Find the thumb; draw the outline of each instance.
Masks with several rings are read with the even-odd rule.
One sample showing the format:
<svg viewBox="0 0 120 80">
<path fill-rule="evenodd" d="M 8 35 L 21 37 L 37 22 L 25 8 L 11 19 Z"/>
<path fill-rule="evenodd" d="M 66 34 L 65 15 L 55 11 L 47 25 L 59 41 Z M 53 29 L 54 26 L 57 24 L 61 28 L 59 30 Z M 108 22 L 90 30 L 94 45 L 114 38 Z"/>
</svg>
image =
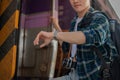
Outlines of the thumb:
<svg viewBox="0 0 120 80">
<path fill-rule="evenodd" d="M 46 46 L 46 44 L 44 43 L 40 45 L 40 48 L 42 48 Z"/>
</svg>

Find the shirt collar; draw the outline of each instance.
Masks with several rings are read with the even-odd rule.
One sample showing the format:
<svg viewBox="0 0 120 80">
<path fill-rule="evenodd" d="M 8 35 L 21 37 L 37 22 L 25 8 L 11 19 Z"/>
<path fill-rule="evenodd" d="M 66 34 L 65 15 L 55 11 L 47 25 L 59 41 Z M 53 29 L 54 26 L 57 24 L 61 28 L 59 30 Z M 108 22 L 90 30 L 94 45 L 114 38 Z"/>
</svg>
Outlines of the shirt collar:
<svg viewBox="0 0 120 80">
<path fill-rule="evenodd" d="M 87 17 L 88 15 L 94 11 L 94 8 L 90 7 L 91 8 L 87 11 L 82 20 L 78 25 L 79 27 L 83 21 L 84 23 L 84 21 Z M 71 23 L 71 27 L 70 31 L 72 31 L 74 28 L 76 21 L 76 20 L 78 17 L 78 15 L 76 15 L 73 19 Z"/>
</svg>

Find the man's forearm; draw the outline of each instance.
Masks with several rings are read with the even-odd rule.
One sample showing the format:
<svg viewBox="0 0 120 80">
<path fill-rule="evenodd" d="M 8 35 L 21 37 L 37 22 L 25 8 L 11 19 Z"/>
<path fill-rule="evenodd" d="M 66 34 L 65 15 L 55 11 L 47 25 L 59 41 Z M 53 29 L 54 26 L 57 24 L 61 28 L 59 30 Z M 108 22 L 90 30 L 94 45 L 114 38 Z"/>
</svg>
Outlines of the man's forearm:
<svg viewBox="0 0 120 80">
<path fill-rule="evenodd" d="M 80 44 L 84 44 L 86 40 L 84 33 L 80 31 L 76 31 L 78 32 L 58 32 L 57 34 L 57 38 L 58 40 L 67 42 L 71 43 Z"/>
</svg>

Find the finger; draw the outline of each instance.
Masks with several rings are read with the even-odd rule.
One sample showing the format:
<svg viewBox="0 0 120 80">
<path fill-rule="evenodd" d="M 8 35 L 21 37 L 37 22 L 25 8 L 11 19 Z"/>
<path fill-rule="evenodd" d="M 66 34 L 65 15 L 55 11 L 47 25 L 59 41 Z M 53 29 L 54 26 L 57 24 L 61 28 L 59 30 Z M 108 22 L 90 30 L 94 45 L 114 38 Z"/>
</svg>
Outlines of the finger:
<svg viewBox="0 0 120 80">
<path fill-rule="evenodd" d="M 34 41 L 34 45 L 38 45 L 39 43 L 39 37 L 37 36 Z"/>
<path fill-rule="evenodd" d="M 38 45 L 39 44 L 39 40 L 41 36 L 41 32 L 39 33 L 38 34 L 35 39 L 34 41 L 34 45 Z"/>
<path fill-rule="evenodd" d="M 52 17 L 51 15 L 50 19 L 54 19 L 53 15 Z"/>
<path fill-rule="evenodd" d="M 44 43 L 40 45 L 40 48 L 42 48 L 46 46 L 48 44 Z"/>
<path fill-rule="evenodd" d="M 33 45 L 38 45 L 39 43 L 38 44 L 39 41 L 35 39 L 33 43 L 35 44 Z"/>
<path fill-rule="evenodd" d="M 52 20 L 52 17 L 49 17 L 49 21 L 48 21 L 50 25 L 53 21 Z"/>
<path fill-rule="evenodd" d="M 50 17 L 51 22 L 55 23 L 56 21 L 57 23 L 57 19 L 54 17 Z"/>
</svg>

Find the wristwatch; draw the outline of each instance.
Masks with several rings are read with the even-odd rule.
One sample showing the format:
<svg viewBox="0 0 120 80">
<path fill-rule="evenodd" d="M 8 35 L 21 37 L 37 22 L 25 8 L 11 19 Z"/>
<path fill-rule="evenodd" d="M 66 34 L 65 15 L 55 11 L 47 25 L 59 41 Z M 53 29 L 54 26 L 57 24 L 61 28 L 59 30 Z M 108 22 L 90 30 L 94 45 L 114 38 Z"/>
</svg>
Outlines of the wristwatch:
<svg viewBox="0 0 120 80">
<path fill-rule="evenodd" d="M 58 40 L 57 38 L 57 34 L 58 32 L 59 31 L 55 30 L 53 35 L 53 39 Z"/>
</svg>

